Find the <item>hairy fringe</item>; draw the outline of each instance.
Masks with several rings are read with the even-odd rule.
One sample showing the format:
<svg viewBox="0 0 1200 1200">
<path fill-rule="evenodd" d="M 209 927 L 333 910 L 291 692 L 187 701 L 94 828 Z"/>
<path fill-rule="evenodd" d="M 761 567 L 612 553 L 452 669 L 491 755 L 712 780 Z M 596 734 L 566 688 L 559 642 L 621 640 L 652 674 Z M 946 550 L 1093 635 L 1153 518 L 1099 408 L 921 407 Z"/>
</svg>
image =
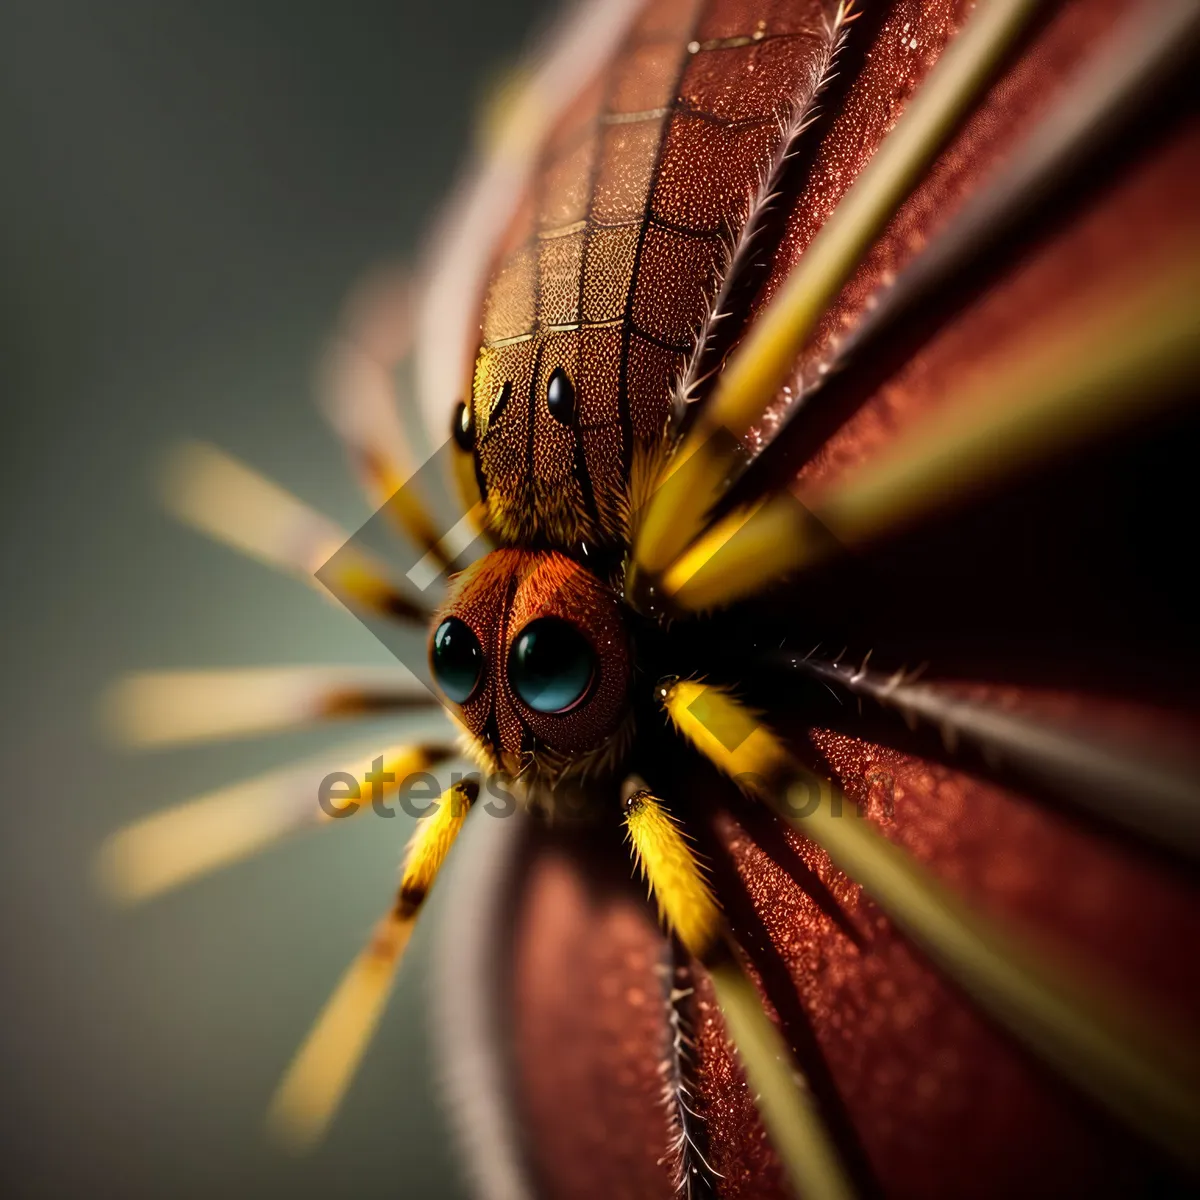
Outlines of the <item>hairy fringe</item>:
<svg viewBox="0 0 1200 1200">
<path fill-rule="evenodd" d="M 540 812 L 551 823 L 571 807 L 563 801 L 570 789 L 585 789 L 586 785 L 612 777 L 620 765 L 627 760 L 635 738 L 636 716 L 631 710 L 613 733 L 596 747 L 582 752 L 561 752 L 544 745 L 525 753 L 520 770 L 512 781 L 522 786 L 521 795 L 530 808 Z M 594 814 L 594 806 L 584 803 L 582 807 Z"/>
<path fill-rule="evenodd" d="M 841 0 L 836 12 L 824 22 L 825 50 L 811 69 L 805 86 L 779 121 L 780 142 L 772 161 L 764 172 L 758 187 L 748 200 L 746 218 L 735 236 L 724 239 L 725 261 L 717 291 L 698 330 L 694 347 L 673 388 L 671 427 L 677 427 L 684 414 L 697 398 L 697 390 L 720 370 L 720 362 L 700 373 L 719 324 L 730 315 L 727 307 L 730 295 L 749 265 L 756 239 L 773 204 L 779 197 L 783 176 L 798 150 L 800 138 L 820 115 L 819 99 L 836 75 L 833 69 L 847 38 L 850 24 L 857 15 L 853 10 L 854 0 Z"/>
<path fill-rule="evenodd" d="M 696 1066 L 694 1058 L 696 1051 L 690 1015 L 686 1008 L 695 991 L 691 984 L 691 971 L 681 947 L 673 942 L 669 959 L 662 968 L 668 978 L 667 1001 L 669 1040 L 666 1056 L 659 1070 L 663 1077 L 662 1102 L 667 1113 L 668 1135 L 667 1152 L 658 1165 L 670 1165 L 675 1192 L 687 1200 L 708 1200 L 717 1196 L 716 1180 L 721 1177 L 707 1160 L 701 1148 L 704 1121 L 696 1110 L 692 1081 Z"/>
</svg>

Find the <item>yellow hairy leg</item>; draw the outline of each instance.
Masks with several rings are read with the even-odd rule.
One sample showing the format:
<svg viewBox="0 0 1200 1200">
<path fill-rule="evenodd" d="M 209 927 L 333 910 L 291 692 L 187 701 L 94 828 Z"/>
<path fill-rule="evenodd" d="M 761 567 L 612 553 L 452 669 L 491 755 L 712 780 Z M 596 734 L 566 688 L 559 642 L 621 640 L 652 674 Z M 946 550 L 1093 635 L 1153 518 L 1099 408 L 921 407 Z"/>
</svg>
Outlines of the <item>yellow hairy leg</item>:
<svg viewBox="0 0 1200 1200">
<path fill-rule="evenodd" d="M 347 531 L 244 463 L 212 446 L 193 442 L 180 447 L 164 465 L 163 500 L 173 515 L 211 537 L 273 567 L 297 577 L 325 595 L 331 595 L 354 611 L 421 624 L 427 623 L 429 613 L 400 590 L 390 578 L 387 567 L 351 539 Z"/>
<path fill-rule="evenodd" d="M 760 1115 L 797 1195 L 808 1200 L 844 1200 L 854 1193 L 814 1098 L 778 1029 L 764 1011 L 755 987 L 737 961 L 717 903 L 701 867 L 678 822 L 651 792 L 635 783 L 626 787 L 625 824 L 637 862 L 657 904 L 661 920 L 708 970 L 731 1039 L 750 1083 Z"/>
<path fill-rule="evenodd" d="M 626 828 L 639 868 L 656 902 L 661 922 L 676 934 L 690 954 L 704 962 L 718 945 L 722 930 L 721 913 L 698 860 L 676 820 L 659 800 L 644 788 L 631 789 L 624 802 Z"/>
<path fill-rule="evenodd" d="M 659 576 L 703 528 L 706 514 L 720 494 L 741 438 L 785 383 L 800 350 L 828 306 L 992 76 L 995 67 L 1038 8 L 1037 0 L 986 0 L 944 54 L 861 176 L 846 194 L 722 374 L 711 399 L 692 431 L 669 463 L 646 510 L 634 546 L 634 571 L 649 578 Z"/>
<path fill-rule="evenodd" d="M 1003 365 L 948 399 L 940 411 L 911 429 L 882 459 L 852 474 L 813 501 L 812 513 L 786 490 L 716 521 L 668 566 L 659 584 L 661 594 L 677 609 L 699 611 L 726 605 L 762 591 L 789 574 L 805 570 L 840 549 L 872 541 L 1079 442 L 1142 419 L 1178 394 L 1178 384 L 1200 361 L 1200 281 L 1195 263 L 1187 262 L 1165 277 L 1101 299 L 1075 315 L 1069 329 L 1048 331 L 1009 357 Z"/>
<path fill-rule="evenodd" d="M 760 718 L 723 689 L 695 681 L 679 681 L 660 688 L 660 700 L 678 731 L 725 774 L 775 807 L 780 814 L 826 850 L 835 864 L 856 880 L 897 925 L 988 1012 L 1075 1085 L 1192 1170 L 1200 1169 L 1200 1090 L 1196 1077 L 1197 1050 L 1185 1034 L 1165 1032 L 1158 1021 L 1050 963 L 1008 928 L 970 908 L 902 850 L 885 839 L 831 784 L 808 773 Z"/>
<path fill-rule="evenodd" d="M 351 965 L 317 1019 L 277 1089 L 268 1113 L 268 1126 L 281 1141 L 297 1151 L 309 1148 L 323 1137 L 345 1095 L 384 1010 L 391 986 L 422 904 L 446 858 L 478 793 L 478 782 L 469 779 L 448 787 L 434 811 L 420 820 L 409 843 L 395 903 L 377 925 L 368 944 Z"/>
<path fill-rule="evenodd" d="M 108 836 L 97 854 L 96 869 L 99 883 L 108 895 L 122 903 L 139 903 L 253 855 L 302 830 L 335 823 L 339 816 L 353 816 L 363 805 L 337 799 L 325 808 L 320 801 L 322 781 L 331 778 L 328 757 L 323 755 L 303 763 L 277 770 L 219 789 L 146 816 Z M 455 752 L 451 745 L 415 744 L 396 747 L 380 755 L 364 755 L 333 775 L 369 779 L 376 762 L 381 767 L 381 801 L 395 792 L 404 780 L 450 758 Z"/>
</svg>

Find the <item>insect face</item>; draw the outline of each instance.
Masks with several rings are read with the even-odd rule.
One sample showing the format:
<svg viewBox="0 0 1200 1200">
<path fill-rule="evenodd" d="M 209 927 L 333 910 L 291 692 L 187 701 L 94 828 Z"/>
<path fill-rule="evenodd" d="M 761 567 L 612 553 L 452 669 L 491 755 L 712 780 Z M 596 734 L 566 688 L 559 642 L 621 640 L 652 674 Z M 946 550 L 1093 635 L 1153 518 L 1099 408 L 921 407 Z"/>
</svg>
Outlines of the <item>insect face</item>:
<svg viewBox="0 0 1200 1200">
<path fill-rule="evenodd" d="M 1200 926 L 1194 875 L 1120 847 L 1200 857 L 1200 768 L 1175 759 L 1196 723 L 1194 651 L 1186 599 L 1120 531 L 1164 528 L 1180 497 L 1129 486 L 1161 474 L 1186 478 L 1198 420 L 1167 412 L 1196 394 L 1200 144 L 1185 93 L 1200 29 L 1196 0 L 923 2 L 822 0 L 593 0 L 515 110 L 531 124 L 494 139 L 424 296 L 415 377 L 434 434 L 450 431 L 466 529 L 500 546 L 453 580 L 449 600 L 433 617 L 356 551 L 315 581 L 364 616 L 429 624 L 431 672 L 480 766 L 513 777 L 528 820 L 480 831 L 454 903 L 472 936 L 450 936 L 433 1008 L 474 1175 L 488 1195 L 845 1197 L 883 1194 L 1008 1196 L 1064 1178 L 1073 1194 L 1193 1192 L 1149 1156 L 1155 1147 L 1191 1177 L 1200 1174 L 1200 1046 L 1169 1014 L 1200 1010 L 1200 989 L 1176 968 Z M 421 907 L 481 787 L 454 781 L 413 832 L 398 890 L 279 1087 L 271 1125 L 296 1146 L 320 1138 L 369 1039 Z M 330 815 L 285 771 L 139 821 L 106 846 L 104 868 L 128 899 L 163 890 Z M 373 683 L 292 671 L 132 681 L 152 739 L 270 730 L 319 717 L 422 708 L 433 698 L 406 676 Z M 203 452 L 179 479 L 179 508 L 196 524 L 309 581 L 329 550 L 331 522 L 239 465 Z M 373 326 L 351 330 L 348 381 L 330 410 L 377 503 L 412 474 Z M 408 739 L 352 776 L 393 784 L 454 757 L 452 740 L 421 741 Z M 389 508 L 418 550 L 446 568 L 455 556 L 411 487 Z M 620 845 L 621 826 L 670 940 L 659 938 Z M 1149 680 L 1163 680 L 1169 710 L 1137 700 Z M 1031 1052 L 1072 1086 L 1046 1088 Z M 1105 994 L 1114 968 L 1135 986 Z M 200 708 L 165 711 L 182 692 Z"/>
<path fill-rule="evenodd" d="M 611 749 L 614 736 L 627 720 L 631 657 L 628 637 L 617 599 L 585 568 L 559 553 L 497 549 L 460 576 L 449 602 L 436 616 L 430 642 L 430 664 L 435 682 L 491 767 L 516 774 L 535 756 L 541 765 L 564 763 L 569 755 L 572 767 L 591 762 Z"/>
</svg>

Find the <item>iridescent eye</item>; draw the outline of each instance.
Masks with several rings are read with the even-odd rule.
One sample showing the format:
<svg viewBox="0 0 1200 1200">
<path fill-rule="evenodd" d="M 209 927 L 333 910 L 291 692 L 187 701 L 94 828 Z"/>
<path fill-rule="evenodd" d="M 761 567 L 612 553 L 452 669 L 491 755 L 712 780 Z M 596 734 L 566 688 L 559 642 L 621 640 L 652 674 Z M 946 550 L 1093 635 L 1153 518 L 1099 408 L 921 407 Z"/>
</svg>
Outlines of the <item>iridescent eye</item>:
<svg viewBox="0 0 1200 1200">
<path fill-rule="evenodd" d="M 596 672 L 596 654 L 590 643 L 569 622 L 553 617 L 544 617 L 531 622 L 516 639 L 510 653 L 507 673 L 516 693 L 530 708 L 542 713 L 562 713 L 576 706 L 588 692 Z"/>
<path fill-rule="evenodd" d="M 443 621 L 434 632 L 432 640 L 431 665 L 436 682 L 447 698 L 457 704 L 464 704 L 474 693 L 482 676 L 484 663 L 483 651 L 475 634 L 467 624 L 458 618 L 450 617 Z"/>
</svg>

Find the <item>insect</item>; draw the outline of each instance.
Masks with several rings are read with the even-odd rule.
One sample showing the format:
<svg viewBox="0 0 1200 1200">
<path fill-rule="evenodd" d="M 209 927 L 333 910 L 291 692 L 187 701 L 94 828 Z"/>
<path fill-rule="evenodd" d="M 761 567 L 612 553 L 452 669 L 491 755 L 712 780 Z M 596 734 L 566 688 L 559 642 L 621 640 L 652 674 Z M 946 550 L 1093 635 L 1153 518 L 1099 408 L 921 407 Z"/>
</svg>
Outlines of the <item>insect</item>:
<svg viewBox="0 0 1200 1200">
<path fill-rule="evenodd" d="M 275 1128 L 302 1145 L 323 1135 L 363 1053 L 423 902 L 462 830 L 475 830 L 443 996 L 443 1048 L 481 1195 L 1003 1194 L 1033 1185 L 1090 1192 L 1173 1183 L 1199 1168 L 1200 1095 L 1186 1016 L 1200 990 L 1188 958 L 1199 909 L 1186 863 L 1200 851 L 1200 786 L 1173 746 L 1193 737 L 1187 687 L 1189 608 L 1161 554 L 1196 418 L 1199 142 L 1183 87 L 1200 22 L 1191 2 L 990 0 L 968 5 L 655 0 L 583 9 L 530 77 L 448 227 L 415 322 L 417 399 L 462 495 L 461 521 L 446 533 L 418 498 L 387 376 L 400 340 L 385 320 L 355 328 L 331 413 L 370 491 L 421 557 L 399 585 L 363 546 L 219 451 L 191 450 L 177 466 L 173 504 L 195 524 L 327 588 L 358 612 L 426 626 L 431 680 L 480 775 L 454 782 L 412 837 L 396 897 L 286 1074 L 270 1110 Z M 406 673 L 354 678 L 336 672 L 131 680 L 117 696 L 135 737 L 162 742 L 433 703 Z M 294 772 L 202 799 L 118 833 L 103 851 L 107 878 L 125 896 L 147 897 L 331 815 Z M 382 789 L 459 754 L 450 741 L 408 741 L 347 775 Z M 518 802 L 508 821 L 475 816 L 495 780 Z M 476 533 L 488 546 L 474 562 L 458 561 Z"/>
</svg>

